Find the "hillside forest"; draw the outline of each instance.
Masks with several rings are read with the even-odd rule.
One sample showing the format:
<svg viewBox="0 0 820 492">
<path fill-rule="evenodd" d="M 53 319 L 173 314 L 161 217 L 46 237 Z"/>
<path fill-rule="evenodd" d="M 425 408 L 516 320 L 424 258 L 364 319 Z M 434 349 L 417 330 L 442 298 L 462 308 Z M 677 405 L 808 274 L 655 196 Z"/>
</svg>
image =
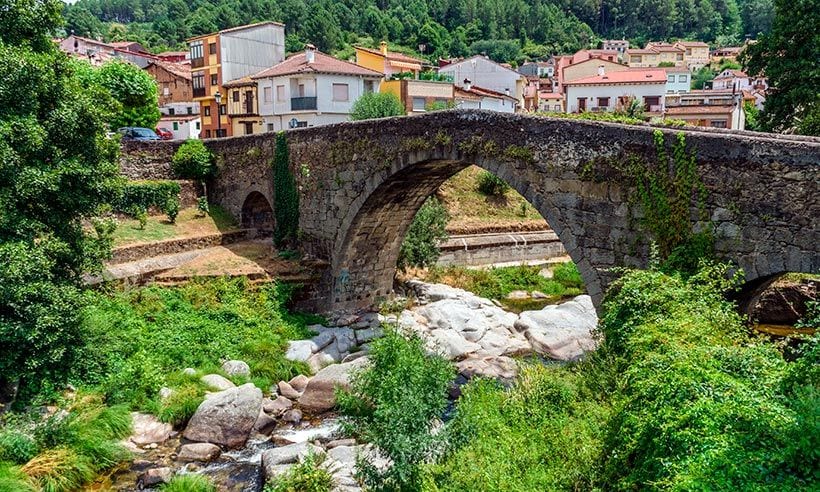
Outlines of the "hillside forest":
<svg viewBox="0 0 820 492">
<path fill-rule="evenodd" d="M 185 38 L 257 21 L 274 20 L 286 24 L 288 52 L 298 51 L 308 40 L 323 51 L 342 57 L 351 56 L 353 44 L 376 46 L 381 40 L 387 40 L 395 46 L 431 59 L 485 53 L 496 61 L 518 63 L 522 61 L 597 46 L 600 39 L 625 38 L 637 46 L 651 40 L 694 39 L 720 46 L 735 45 L 770 30 L 774 14 L 773 0 L 350 0 L 104 0 L 79 0 L 65 7 L 66 32 L 112 41 L 137 41 L 154 51 L 185 48 Z"/>
</svg>

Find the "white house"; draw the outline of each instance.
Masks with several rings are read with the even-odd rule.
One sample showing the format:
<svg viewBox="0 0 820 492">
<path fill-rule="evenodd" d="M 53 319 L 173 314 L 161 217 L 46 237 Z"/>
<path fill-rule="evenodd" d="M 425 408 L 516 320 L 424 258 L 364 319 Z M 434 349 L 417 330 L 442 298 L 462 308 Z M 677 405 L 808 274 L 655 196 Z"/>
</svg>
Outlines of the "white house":
<svg viewBox="0 0 820 492">
<path fill-rule="evenodd" d="M 608 73 L 601 69 L 597 75 L 564 83 L 566 96 L 565 112 L 570 113 L 589 111 L 613 111 L 620 106 L 626 105 L 631 99 L 636 99 L 644 105 L 645 111 L 652 113 L 662 113 L 667 80 L 666 72 L 662 69 L 637 69 L 620 71 Z"/>
<path fill-rule="evenodd" d="M 768 88 L 767 78 L 763 77 L 751 77 L 744 72 L 739 70 L 730 69 L 726 69 L 716 76 L 713 80 L 712 90 L 729 90 L 742 91 L 740 90 L 765 92 Z"/>
<path fill-rule="evenodd" d="M 518 102 L 519 106 L 523 108 L 524 100 L 524 88 L 527 83 L 526 77 L 520 73 L 499 64 L 482 55 L 477 55 L 439 68 L 439 73 L 451 76 L 456 85 L 462 87 L 465 79 L 469 80 L 477 86 L 514 97 Z"/>
<path fill-rule="evenodd" d="M 179 140 L 196 139 L 200 138 L 201 126 L 201 117 L 197 114 L 177 114 L 173 115 L 163 115 L 157 124 L 157 128 L 161 128 L 169 130 L 173 135 L 173 140 Z"/>
<path fill-rule="evenodd" d="M 279 131 L 287 128 L 317 126 L 348 121 L 354 101 L 367 92 L 378 92 L 382 74 L 364 67 L 338 59 L 317 51 L 311 44 L 305 50 L 272 67 L 255 74 L 252 78 L 257 81 L 259 98 L 259 114 L 267 131 Z"/>
<path fill-rule="evenodd" d="M 455 106 L 460 109 L 483 109 L 502 112 L 515 113 L 517 102 L 515 98 L 487 89 L 475 86 L 469 80 L 465 80 L 463 87 L 455 87 L 454 92 Z"/>
</svg>

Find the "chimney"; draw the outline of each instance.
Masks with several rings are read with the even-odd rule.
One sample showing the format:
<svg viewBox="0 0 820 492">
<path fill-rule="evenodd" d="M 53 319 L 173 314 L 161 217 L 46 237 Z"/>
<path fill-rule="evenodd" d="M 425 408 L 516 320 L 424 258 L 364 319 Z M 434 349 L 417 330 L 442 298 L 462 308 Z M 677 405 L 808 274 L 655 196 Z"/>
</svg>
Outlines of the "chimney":
<svg viewBox="0 0 820 492">
<path fill-rule="evenodd" d="M 385 56 L 387 55 L 387 42 L 385 41 L 381 41 L 380 44 L 380 50 L 382 55 Z"/>
<path fill-rule="evenodd" d="M 469 78 L 465 78 L 463 82 L 464 86 L 464 88 L 466 91 L 470 91 L 472 86 L 471 80 Z"/>
<path fill-rule="evenodd" d="M 314 45 L 310 44 L 306 44 L 305 47 L 305 54 L 306 64 L 310 64 L 314 63 L 315 59 L 315 51 L 316 49 Z"/>
<path fill-rule="evenodd" d="M 599 65 L 597 71 L 598 76 L 602 76 L 602 78 L 605 74 L 605 69 L 604 65 Z"/>
</svg>

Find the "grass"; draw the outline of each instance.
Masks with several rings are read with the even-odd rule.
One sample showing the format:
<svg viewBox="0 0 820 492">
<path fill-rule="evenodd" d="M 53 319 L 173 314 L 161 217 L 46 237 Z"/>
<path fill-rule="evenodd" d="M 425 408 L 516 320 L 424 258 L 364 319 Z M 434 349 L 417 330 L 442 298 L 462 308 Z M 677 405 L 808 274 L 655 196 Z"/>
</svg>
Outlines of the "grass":
<svg viewBox="0 0 820 492">
<path fill-rule="evenodd" d="M 141 229 L 138 220 L 130 218 L 121 219 L 114 233 L 114 247 L 119 246 L 186 237 L 223 232 L 237 229 L 238 225 L 233 217 L 223 208 L 217 205 L 211 205 L 209 215 L 203 217 L 196 207 L 181 209 L 175 224 L 170 223 L 166 215 L 155 215 L 149 216 L 145 227 Z"/>
<path fill-rule="evenodd" d="M 531 266 L 523 264 L 518 266 L 483 269 L 469 269 L 457 266 L 435 267 L 430 268 L 426 275 L 425 281 L 443 283 L 472 292 L 482 297 L 493 299 L 503 300 L 511 292 L 516 290 L 533 291 L 538 291 L 555 298 L 578 295 L 583 292 L 583 283 L 575 265 L 571 262 L 554 267 L 552 280 L 540 275 L 541 266 Z"/>
<path fill-rule="evenodd" d="M 187 474 L 174 476 L 170 482 L 161 486 L 160 490 L 163 492 L 216 492 L 216 487 L 205 477 L 201 475 Z"/>
<path fill-rule="evenodd" d="M 252 381 L 265 391 L 274 383 L 306 371 L 304 365 L 286 360 L 284 356 L 287 340 L 306 338 L 305 319 L 285 313 L 284 304 L 287 293 L 275 284 L 254 286 L 244 279 L 218 279 L 193 281 L 177 287 L 152 286 L 106 293 L 89 293 L 88 304 L 84 312 L 86 338 L 89 349 L 73 378 L 78 386 L 92 387 L 104 394 L 108 402 L 124 404 L 131 408 L 157 413 L 164 420 L 179 425 L 185 422 L 196 408 L 206 388 L 198 382 L 198 377 L 183 376 L 181 370 L 189 366 L 205 373 L 222 373 L 218 363 L 224 359 L 242 359 L 250 364 Z M 158 390 L 166 385 L 176 391 L 163 402 L 158 401 Z M 236 383 L 247 382 L 240 377 Z"/>
<path fill-rule="evenodd" d="M 330 472 L 322 466 L 325 460 L 325 454 L 316 454 L 310 453 L 300 462 L 294 465 L 283 475 L 269 482 L 265 485 L 264 492 L 329 492 L 333 489 L 334 481 Z"/>
<path fill-rule="evenodd" d="M 479 232 L 494 228 L 507 227 L 530 229 L 542 229 L 547 227 L 543 218 L 522 196 L 512 189 L 508 189 L 503 197 L 488 196 L 478 191 L 479 182 L 482 170 L 474 165 L 460 172 L 445 182 L 439 190 L 437 196 L 445 206 L 451 218 L 446 229 L 452 234 Z"/>
<path fill-rule="evenodd" d="M 688 280 L 655 271 L 628 271 L 608 293 L 599 327 L 603 335 L 601 347 L 584 361 L 568 365 L 524 366 L 514 387 L 507 391 L 492 381 L 476 380 L 466 386 L 448 429 L 452 436 L 450 454 L 428 468 L 427 490 L 448 491 L 507 490 L 751 490 L 818 490 L 817 463 L 820 435 L 817 425 L 820 343 L 817 335 L 806 340 L 794 362 L 787 362 L 779 346 L 750 338 L 735 306 L 725 300 L 724 294 L 734 283 L 727 280 L 730 267 L 707 265 Z"/>
</svg>

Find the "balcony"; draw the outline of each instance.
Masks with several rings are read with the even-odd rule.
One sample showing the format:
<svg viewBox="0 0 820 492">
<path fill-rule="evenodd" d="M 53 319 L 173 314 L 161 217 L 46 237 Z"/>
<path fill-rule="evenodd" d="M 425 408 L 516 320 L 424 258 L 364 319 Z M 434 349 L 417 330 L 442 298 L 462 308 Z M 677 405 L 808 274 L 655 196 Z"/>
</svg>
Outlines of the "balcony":
<svg viewBox="0 0 820 492">
<path fill-rule="evenodd" d="M 204 88 L 194 88 L 193 91 L 193 97 L 197 98 L 206 96 L 206 89 Z"/>
<path fill-rule="evenodd" d="M 204 57 L 200 57 L 202 58 L 192 58 L 191 61 L 191 67 L 192 69 L 199 68 L 205 66 L 205 61 Z"/>
<path fill-rule="evenodd" d="M 317 97 L 296 97 L 291 99 L 291 111 L 317 110 Z"/>
</svg>

